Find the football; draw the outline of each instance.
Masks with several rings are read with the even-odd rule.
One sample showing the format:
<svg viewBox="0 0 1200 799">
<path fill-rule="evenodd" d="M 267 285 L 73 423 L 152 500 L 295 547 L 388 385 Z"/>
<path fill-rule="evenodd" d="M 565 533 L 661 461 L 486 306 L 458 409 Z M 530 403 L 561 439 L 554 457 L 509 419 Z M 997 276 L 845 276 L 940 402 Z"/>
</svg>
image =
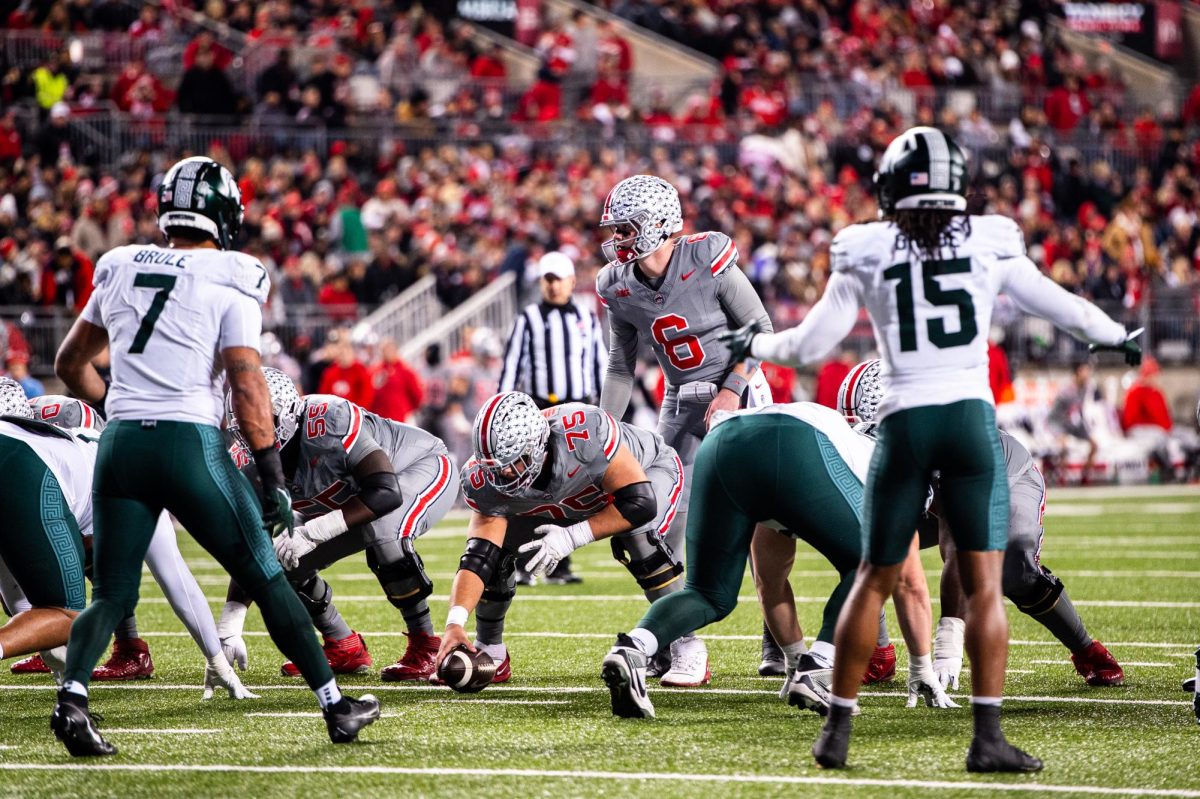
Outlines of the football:
<svg viewBox="0 0 1200 799">
<path fill-rule="evenodd" d="M 491 657 L 481 650 L 473 652 L 465 645 L 459 645 L 446 656 L 439 666 L 437 672 L 439 679 L 457 692 L 466 693 L 477 693 L 490 684 L 497 668 L 497 664 Z"/>
</svg>

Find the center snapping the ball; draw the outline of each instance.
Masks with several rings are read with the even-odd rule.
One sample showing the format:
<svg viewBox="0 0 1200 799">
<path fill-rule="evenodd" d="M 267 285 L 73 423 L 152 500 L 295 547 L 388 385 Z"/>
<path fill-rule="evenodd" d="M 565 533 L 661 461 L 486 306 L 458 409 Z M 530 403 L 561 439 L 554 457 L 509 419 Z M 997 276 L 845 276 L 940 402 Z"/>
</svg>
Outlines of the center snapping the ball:
<svg viewBox="0 0 1200 799">
<path fill-rule="evenodd" d="M 460 644 L 447 655 L 438 667 L 437 674 L 442 681 L 455 691 L 465 693 L 477 693 L 490 684 L 498 666 L 493 659 L 481 649 L 473 652 L 464 644 Z"/>
</svg>

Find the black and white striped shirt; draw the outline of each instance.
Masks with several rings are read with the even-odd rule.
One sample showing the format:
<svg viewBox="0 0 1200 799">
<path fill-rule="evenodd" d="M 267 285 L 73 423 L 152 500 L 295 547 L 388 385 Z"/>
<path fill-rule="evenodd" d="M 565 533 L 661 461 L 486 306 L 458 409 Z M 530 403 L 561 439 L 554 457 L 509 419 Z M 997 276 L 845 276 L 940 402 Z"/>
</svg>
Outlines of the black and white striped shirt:
<svg viewBox="0 0 1200 799">
<path fill-rule="evenodd" d="M 574 299 L 562 306 L 555 306 L 542 302 L 528 305 L 516 319 L 507 342 L 499 385 L 499 392 L 518 390 L 529 393 L 542 408 L 566 402 L 597 403 L 603 374 L 607 368 L 607 349 L 599 320 L 593 311 L 581 308 Z"/>
</svg>

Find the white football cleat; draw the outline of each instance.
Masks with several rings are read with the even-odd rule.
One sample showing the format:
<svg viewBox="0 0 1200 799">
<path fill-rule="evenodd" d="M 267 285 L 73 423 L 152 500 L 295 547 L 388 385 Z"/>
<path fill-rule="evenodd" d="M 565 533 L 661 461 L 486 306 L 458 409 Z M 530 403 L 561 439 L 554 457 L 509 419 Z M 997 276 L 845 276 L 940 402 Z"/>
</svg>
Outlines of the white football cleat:
<svg viewBox="0 0 1200 799">
<path fill-rule="evenodd" d="M 622 634 L 618 636 L 616 644 L 602 661 L 602 676 L 610 691 L 612 711 L 614 715 L 625 718 L 655 718 L 655 710 L 647 694 L 645 677 L 647 658 L 628 637 Z"/>
<path fill-rule="evenodd" d="M 832 669 L 818 664 L 811 654 L 801 655 L 798 665 L 780 691 L 780 697 L 791 706 L 805 708 L 824 716 L 828 715 L 830 690 L 832 681 Z"/>
<path fill-rule="evenodd" d="M 703 640 L 691 634 L 671 643 L 671 668 L 660 678 L 660 684 L 669 687 L 695 687 L 707 684 L 711 681 L 711 672 L 709 668 L 707 648 Z"/>
</svg>

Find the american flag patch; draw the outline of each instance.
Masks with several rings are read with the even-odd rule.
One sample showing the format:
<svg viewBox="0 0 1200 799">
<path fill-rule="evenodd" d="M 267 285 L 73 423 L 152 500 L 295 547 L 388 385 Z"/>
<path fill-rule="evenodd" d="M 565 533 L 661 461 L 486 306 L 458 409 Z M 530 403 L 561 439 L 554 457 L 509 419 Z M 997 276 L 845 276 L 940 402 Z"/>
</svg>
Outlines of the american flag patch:
<svg viewBox="0 0 1200 799">
<path fill-rule="evenodd" d="M 910 186 L 928 186 L 930 181 L 929 173 L 924 172 L 910 173 Z"/>
</svg>

